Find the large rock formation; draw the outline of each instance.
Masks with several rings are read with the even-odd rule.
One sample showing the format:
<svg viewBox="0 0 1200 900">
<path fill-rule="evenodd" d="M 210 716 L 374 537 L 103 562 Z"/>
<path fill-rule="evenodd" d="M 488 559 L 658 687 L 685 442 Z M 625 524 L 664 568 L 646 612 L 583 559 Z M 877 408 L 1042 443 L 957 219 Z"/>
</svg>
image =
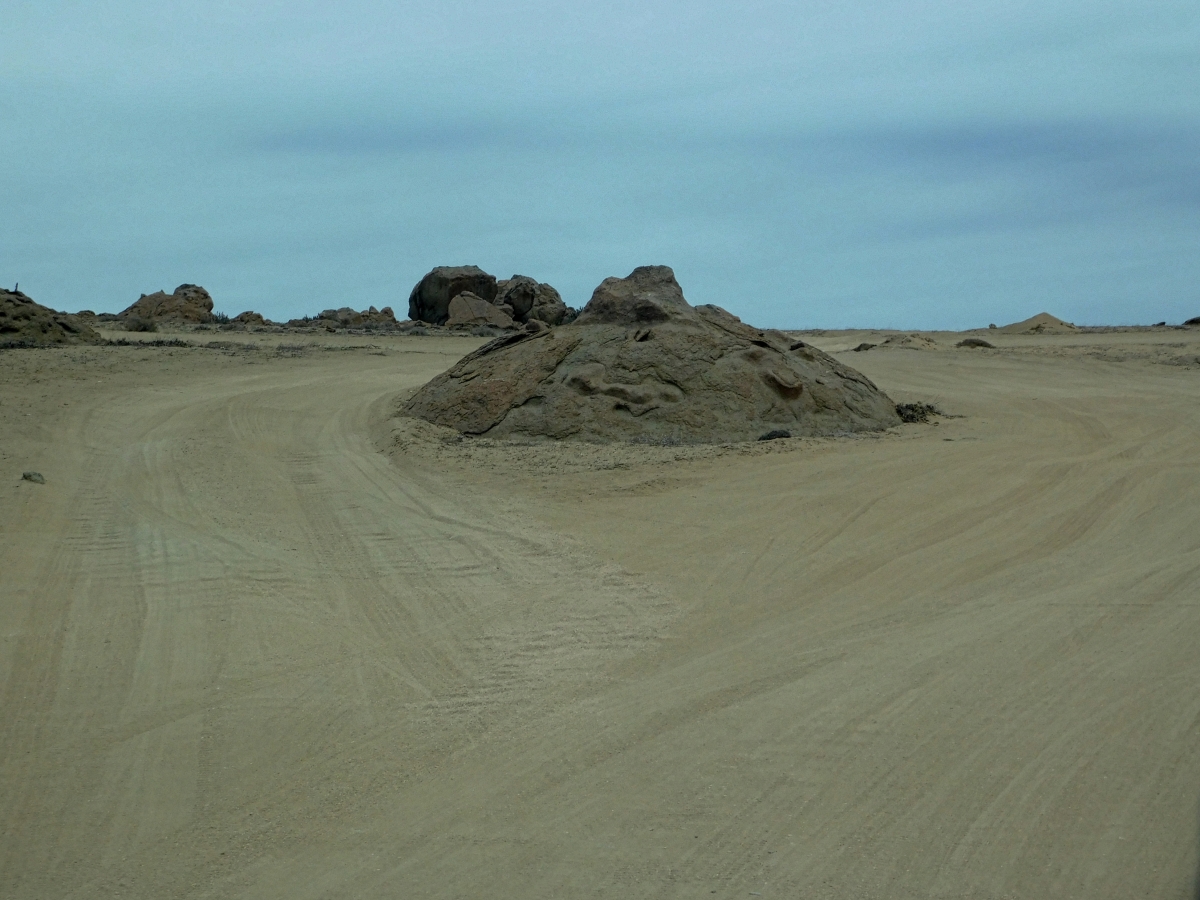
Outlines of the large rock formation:
<svg viewBox="0 0 1200 900">
<path fill-rule="evenodd" d="M 37 303 L 22 292 L 0 289 L 0 347 L 31 346 L 52 344 L 91 343 L 99 342 L 102 338 L 92 327 L 75 315 L 61 313 Z"/>
<path fill-rule="evenodd" d="M 430 271 L 414 286 L 409 299 L 409 319 L 440 325 L 445 324 L 449 316 L 449 304 L 453 298 L 464 291 L 468 291 L 490 302 L 497 297 L 497 282 L 495 277 L 474 266 L 445 267 L 439 266 Z"/>
<path fill-rule="evenodd" d="M 756 439 L 774 430 L 799 436 L 885 429 L 899 423 L 893 402 L 864 376 L 822 352 L 777 332 L 755 329 L 717 306 L 689 306 L 670 268 L 660 266 L 638 268 L 627 278 L 606 278 L 574 323 L 551 329 L 507 335 L 484 346 L 423 387 L 405 407 L 406 414 L 475 435 L 581 439 L 590 441 L 719 442 Z"/>
<path fill-rule="evenodd" d="M 160 291 L 148 295 L 144 294 L 134 303 L 118 315 L 120 320 L 143 320 L 156 323 L 202 324 L 212 322 L 213 301 L 208 292 L 198 285 L 181 284 L 170 294 Z"/>
<path fill-rule="evenodd" d="M 516 275 L 502 283 L 495 302 L 499 305 L 506 305 L 512 308 L 512 317 L 516 322 L 524 324 L 531 320 L 540 321 L 548 325 L 555 326 L 563 323 L 569 312 L 558 291 L 549 284 L 539 283 L 534 279 L 524 275 Z"/>
</svg>

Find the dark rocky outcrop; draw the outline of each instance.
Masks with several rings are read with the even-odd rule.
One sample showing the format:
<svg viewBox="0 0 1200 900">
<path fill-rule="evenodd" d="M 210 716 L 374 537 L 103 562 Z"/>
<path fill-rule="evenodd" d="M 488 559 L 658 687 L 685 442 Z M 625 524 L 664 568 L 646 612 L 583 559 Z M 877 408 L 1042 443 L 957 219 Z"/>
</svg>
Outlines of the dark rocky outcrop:
<svg viewBox="0 0 1200 900">
<path fill-rule="evenodd" d="M 994 349 L 994 345 L 987 341 L 979 338 L 967 338 L 955 344 L 958 348 L 971 348 Z"/>
<path fill-rule="evenodd" d="M 160 291 L 148 295 L 144 294 L 134 303 L 118 315 L 121 320 L 142 319 L 157 323 L 202 324 L 213 322 L 213 300 L 207 291 L 198 285 L 181 284 L 170 294 Z"/>
<path fill-rule="evenodd" d="M 506 305 L 512 308 L 511 317 L 517 322 L 523 324 L 531 320 L 540 321 L 552 326 L 563 324 L 569 314 L 569 309 L 562 299 L 558 291 L 549 284 L 539 283 L 531 277 L 515 274 L 511 279 L 501 282 L 496 301 L 496 305 Z"/>
<path fill-rule="evenodd" d="M 409 319 L 440 325 L 445 324 L 449 316 L 449 304 L 453 298 L 466 290 L 489 302 L 495 300 L 498 291 L 496 278 L 475 266 L 446 267 L 441 265 L 430 271 L 414 286 L 409 299 Z"/>
<path fill-rule="evenodd" d="M 263 326 L 267 324 L 267 320 L 259 313 L 252 311 L 246 311 L 230 320 L 234 323 L 245 326 Z"/>
<path fill-rule="evenodd" d="M 0 289 L 0 347 L 10 347 L 99 342 L 102 338 L 86 321 L 74 315 L 59 312 L 37 303 L 22 292 Z"/>
<path fill-rule="evenodd" d="M 822 352 L 777 332 L 753 328 L 717 306 L 689 306 L 669 267 L 640 267 L 625 279 L 605 279 L 573 324 L 512 333 L 485 345 L 423 387 L 405 406 L 405 414 L 474 434 L 597 441 L 712 442 L 753 440 L 774 430 L 797 436 L 879 430 L 900 424 L 894 403 L 864 376 Z"/>
</svg>

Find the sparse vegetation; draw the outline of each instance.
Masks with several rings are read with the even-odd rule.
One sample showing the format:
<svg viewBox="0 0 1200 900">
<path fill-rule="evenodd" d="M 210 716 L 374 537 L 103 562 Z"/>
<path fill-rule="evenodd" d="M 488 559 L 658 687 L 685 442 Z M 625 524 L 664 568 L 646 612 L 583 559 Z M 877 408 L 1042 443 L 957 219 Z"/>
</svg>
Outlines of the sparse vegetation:
<svg viewBox="0 0 1200 900">
<path fill-rule="evenodd" d="M 912 403 L 902 403 L 896 405 L 896 412 L 904 423 L 917 423 L 928 422 L 932 416 L 943 416 L 942 412 L 936 405 L 919 401 Z"/>
<path fill-rule="evenodd" d="M 146 333 L 157 332 L 157 325 L 153 320 L 136 316 L 130 318 L 125 321 L 124 330 L 131 332 L 141 332 Z"/>
</svg>

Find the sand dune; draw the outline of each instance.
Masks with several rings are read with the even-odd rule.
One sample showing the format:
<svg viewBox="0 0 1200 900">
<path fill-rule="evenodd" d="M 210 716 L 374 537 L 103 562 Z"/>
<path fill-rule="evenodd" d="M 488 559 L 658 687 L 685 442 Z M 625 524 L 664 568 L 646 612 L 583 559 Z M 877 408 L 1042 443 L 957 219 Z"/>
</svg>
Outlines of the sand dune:
<svg viewBox="0 0 1200 900">
<path fill-rule="evenodd" d="M 18 898 L 728 897 L 895 898 L 1195 897 L 1200 789 L 1200 457 L 1200 333 L 998 336 L 996 350 L 847 353 L 866 332 L 810 338 L 858 368 L 898 401 L 934 401 L 951 417 L 878 435 L 700 447 L 512 445 L 393 419 L 407 395 L 481 342 L 463 338 L 330 338 L 308 345 L 246 335 L 211 347 L 88 347 L 0 352 L 0 896 Z M 19 479 L 28 468 L 45 474 L 44 486 Z"/>
</svg>

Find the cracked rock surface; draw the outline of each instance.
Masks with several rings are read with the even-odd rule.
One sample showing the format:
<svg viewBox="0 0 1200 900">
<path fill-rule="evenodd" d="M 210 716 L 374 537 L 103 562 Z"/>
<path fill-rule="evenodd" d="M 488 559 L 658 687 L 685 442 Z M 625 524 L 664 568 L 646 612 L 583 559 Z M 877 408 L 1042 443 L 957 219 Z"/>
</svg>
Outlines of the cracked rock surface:
<svg viewBox="0 0 1200 900">
<path fill-rule="evenodd" d="M 481 347 L 421 388 L 406 406 L 403 413 L 471 435 L 665 443 L 706 443 L 753 440 L 774 429 L 800 436 L 880 430 L 899 424 L 893 402 L 866 377 L 826 354 L 776 331 L 755 329 L 719 307 L 688 305 L 670 267 L 639 267 L 626 278 L 606 278 L 574 323 L 534 333 L 510 334 Z"/>
</svg>

